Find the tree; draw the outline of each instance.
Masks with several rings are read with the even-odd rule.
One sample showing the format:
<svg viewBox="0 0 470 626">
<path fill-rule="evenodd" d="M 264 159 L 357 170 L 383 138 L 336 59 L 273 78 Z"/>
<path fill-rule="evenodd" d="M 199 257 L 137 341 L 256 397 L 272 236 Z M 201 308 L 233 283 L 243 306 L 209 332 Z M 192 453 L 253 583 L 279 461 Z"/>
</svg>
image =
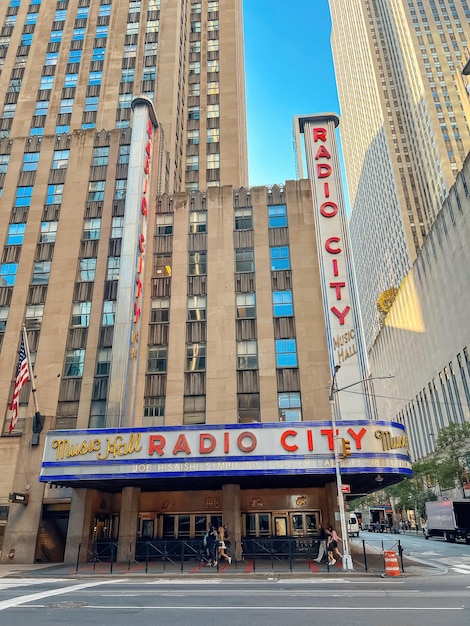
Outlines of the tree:
<svg viewBox="0 0 470 626">
<path fill-rule="evenodd" d="M 467 481 L 467 475 L 470 456 L 470 423 L 466 423 L 459 424 L 453 423 L 441 430 L 437 438 L 435 458 L 437 462 L 441 486 L 453 486 L 457 482 L 462 485 L 463 480 Z"/>
</svg>

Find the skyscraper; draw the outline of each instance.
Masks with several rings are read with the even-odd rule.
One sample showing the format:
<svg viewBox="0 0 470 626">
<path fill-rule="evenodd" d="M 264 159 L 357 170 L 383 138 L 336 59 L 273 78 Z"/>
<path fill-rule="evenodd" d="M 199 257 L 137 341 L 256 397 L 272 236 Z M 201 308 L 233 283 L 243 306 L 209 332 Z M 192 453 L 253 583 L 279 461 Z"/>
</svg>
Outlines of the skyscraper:
<svg viewBox="0 0 470 626">
<path fill-rule="evenodd" d="M 470 148 L 469 123 L 470 109 L 460 71 L 468 41 L 469 6 L 467 1 L 439 0 L 330 0 L 333 27 L 332 45 L 341 109 L 341 135 L 351 206 L 350 230 L 367 345 L 371 346 L 380 328 L 377 299 L 385 291 L 399 286 L 421 247 L 444 200 Z"/>
</svg>

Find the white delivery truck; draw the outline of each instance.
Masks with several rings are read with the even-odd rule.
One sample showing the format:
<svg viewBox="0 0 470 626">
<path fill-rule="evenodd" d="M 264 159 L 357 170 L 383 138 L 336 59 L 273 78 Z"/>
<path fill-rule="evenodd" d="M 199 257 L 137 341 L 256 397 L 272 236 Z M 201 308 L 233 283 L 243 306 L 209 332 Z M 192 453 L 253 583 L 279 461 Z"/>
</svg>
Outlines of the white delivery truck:
<svg viewBox="0 0 470 626">
<path fill-rule="evenodd" d="M 424 532 L 426 538 L 439 536 L 450 542 L 454 542 L 457 540 L 465 540 L 467 544 L 470 544 L 470 500 L 444 500 L 440 501 L 426 502 L 426 510 L 427 518 Z"/>
</svg>

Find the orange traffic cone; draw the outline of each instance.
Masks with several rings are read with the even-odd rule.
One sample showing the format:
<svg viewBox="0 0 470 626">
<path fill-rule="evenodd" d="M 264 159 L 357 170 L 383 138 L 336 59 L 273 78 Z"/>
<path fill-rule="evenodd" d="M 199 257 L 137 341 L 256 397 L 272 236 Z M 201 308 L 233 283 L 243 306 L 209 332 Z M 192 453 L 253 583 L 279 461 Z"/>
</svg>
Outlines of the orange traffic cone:
<svg viewBox="0 0 470 626">
<path fill-rule="evenodd" d="M 399 567 L 396 553 L 390 550 L 388 551 L 384 551 L 385 569 L 385 576 L 400 576 L 400 571 Z"/>
</svg>

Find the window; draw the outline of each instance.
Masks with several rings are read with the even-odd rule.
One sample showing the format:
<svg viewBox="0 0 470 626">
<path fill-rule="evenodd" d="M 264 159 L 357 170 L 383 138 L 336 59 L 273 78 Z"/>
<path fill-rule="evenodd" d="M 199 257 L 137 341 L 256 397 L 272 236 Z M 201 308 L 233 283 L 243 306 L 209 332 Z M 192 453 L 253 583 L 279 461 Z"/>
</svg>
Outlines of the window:
<svg viewBox="0 0 470 626">
<path fill-rule="evenodd" d="M 219 8 L 219 4 L 218 0 L 209 0 L 208 5 L 208 12 L 213 12 L 218 11 Z"/>
<path fill-rule="evenodd" d="M 201 2 L 193 2 L 191 5 L 191 14 L 200 14 L 201 12 Z"/>
<path fill-rule="evenodd" d="M 90 182 L 88 190 L 88 202 L 95 201 L 104 201 L 105 181 L 98 181 Z"/>
<path fill-rule="evenodd" d="M 237 343 L 237 369 L 258 369 L 257 341 L 241 341 Z"/>
<path fill-rule="evenodd" d="M 43 318 L 44 308 L 44 304 L 36 304 L 26 306 L 25 321 L 26 328 L 31 330 L 40 328 Z"/>
<path fill-rule="evenodd" d="M 85 354 L 85 349 L 68 350 L 66 354 L 64 373 L 64 377 L 81 377 L 83 373 Z"/>
<path fill-rule="evenodd" d="M 285 392 L 278 394 L 279 421 L 302 421 L 301 401 L 299 392 Z"/>
<path fill-rule="evenodd" d="M 207 274 L 207 252 L 203 251 L 197 252 L 189 252 L 188 273 L 190 276 L 197 275 L 203 275 Z"/>
<path fill-rule="evenodd" d="M 75 28 L 73 31 L 73 40 L 84 40 L 85 33 L 85 29 L 84 27 L 82 28 Z"/>
<path fill-rule="evenodd" d="M 16 110 L 16 104 L 5 104 L 3 108 L 2 117 L 6 119 L 13 118 Z M 37 113 L 34 114 L 37 115 Z"/>
<path fill-rule="evenodd" d="M 5 263 L 0 265 L 0 286 L 13 286 L 15 283 L 16 275 L 18 267 L 18 263 Z"/>
<path fill-rule="evenodd" d="M 98 147 L 93 149 L 93 157 L 92 166 L 107 166 L 109 158 L 109 147 Z"/>
<path fill-rule="evenodd" d="M 281 368 L 288 367 L 297 367 L 296 339 L 284 339 L 275 341 L 276 355 L 276 365 Z"/>
<path fill-rule="evenodd" d="M 66 98 L 61 100 L 59 112 L 61 114 L 73 113 L 72 112 L 74 102 L 74 98 Z"/>
<path fill-rule="evenodd" d="M 198 155 L 193 155 L 191 156 L 187 156 L 186 161 L 186 170 L 191 171 L 197 171 L 199 168 L 199 159 Z"/>
<path fill-rule="evenodd" d="M 69 155 L 70 151 L 68 150 L 58 150 L 53 152 L 53 158 L 52 169 L 66 169 L 68 166 Z"/>
<path fill-rule="evenodd" d="M 98 109 L 98 104 L 99 100 L 98 96 L 94 96 L 92 97 L 86 97 L 85 102 L 85 106 L 84 110 L 87 111 L 97 111 Z"/>
<path fill-rule="evenodd" d="M 7 172 L 10 155 L 8 154 L 0 154 L 0 174 L 6 173 Z"/>
<path fill-rule="evenodd" d="M 192 75 L 196 75 L 200 74 L 200 62 L 198 61 L 196 62 L 191 62 L 189 65 L 189 74 Z"/>
<path fill-rule="evenodd" d="M 118 179 L 116 180 L 115 191 L 115 198 L 116 200 L 120 200 L 125 199 L 126 195 L 127 183 L 127 179 Z"/>
<path fill-rule="evenodd" d="M 219 72 L 219 60 L 211 60 L 207 62 L 207 72 L 210 73 L 215 73 Z"/>
<path fill-rule="evenodd" d="M 33 34 L 31 33 L 23 33 L 21 37 L 21 46 L 31 46 L 32 42 Z M 55 41 L 52 36 L 54 34 L 54 30 L 51 34 L 51 41 Z M 60 33 L 60 37 L 61 37 L 62 33 L 62 31 L 57 31 Z M 58 41 L 60 41 L 59 37 Z"/>
<path fill-rule="evenodd" d="M 119 147 L 119 156 L 118 163 L 121 164 L 128 164 L 129 162 L 130 146 L 131 145 L 127 144 Z"/>
<path fill-rule="evenodd" d="M 52 43 L 57 42 L 62 42 L 63 30 L 54 30 L 56 31 L 51 31 L 50 36 L 50 40 L 48 40 Z M 30 45 L 28 44 L 22 44 L 25 45 Z"/>
<path fill-rule="evenodd" d="M 215 52 L 219 50 L 219 40 L 217 39 L 210 39 L 207 44 L 207 48 L 208 52 Z"/>
<path fill-rule="evenodd" d="M 42 116 L 47 114 L 49 105 L 49 101 L 47 100 L 40 100 L 42 101 L 37 101 L 36 104 L 35 108 L 34 115 L 38 116 Z"/>
<path fill-rule="evenodd" d="M 125 69 L 122 69 L 121 76 L 121 82 L 124 83 L 129 83 L 134 81 L 134 68 L 129 68 Z"/>
<path fill-rule="evenodd" d="M 26 187 L 18 187 L 17 189 L 15 201 L 15 207 L 26 207 L 31 205 L 31 199 L 33 188 L 31 185 Z"/>
<path fill-rule="evenodd" d="M 163 420 L 165 413 L 165 397 L 151 397 L 145 398 L 144 405 L 144 417 L 157 417 L 161 418 L 158 422 L 159 426 L 163 424 Z M 146 420 L 143 425 L 156 425 L 154 422 L 150 423 L 150 421 Z"/>
<path fill-rule="evenodd" d="M 20 224 L 10 224 L 9 227 L 7 241 L 7 245 L 21 245 L 23 242 L 26 224 L 22 223 Z"/>
<path fill-rule="evenodd" d="M 148 354 L 148 372 L 166 372 L 167 368 L 167 346 L 159 345 L 161 346 L 157 346 L 149 347 Z"/>
<path fill-rule="evenodd" d="M 0 332 L 4 332 L 6 329 L 6 325 L 9 312 L 9 306 L 0 306 Z M 1 283 L 0 281 L 0 285 L 1 287 Z"/>
<path fill-rule="evenodd" d="M 83 240 L 97 240 L 100 236 L 101 218 L 88 218 L 84 220 Z"/>
<path fill-rule="evenodd" d="M 120 94 L 118 100 L 118 108 L 120 109 L 124 109 L 131 108 L 131 106 L 132 94 Z"/>
<path fill-rule="evenodd" d="M 199 120 L 200 118 L 200 110 L 199 106 L 190 106 L 192 107 L 188 107 L 188 119 L 191 120 Z"/>
<path fill-rule="evenodd" d="M 207 143 L 219 143 L 220 139 L 220 129 L 218 128 L 209 128 L 211 129 L 207 129 Z"/>
<path fill-rule="evenodd" d="M 247 393 L 245 394 L 238 394 L 237 398 L 238 412 L 238 423 L 247 423 L 260 422 L 260 393 Z"/>
<path fill-rule="evenodd" d="M 39 88 L 41 90 L 51 90 L 54 78 L 54 76 L 42 76 Z"/>
<path fill-rule="evenodd" d="M 48 284 L 50 275 L 51 265 L 51 261 L 40 261 L 34 263 L 33 270 L 33 274 L 31 284 L 34 285 L 41 285 Z"/>
<path fill-rule="evenodd" d="M 293 298 L 291 289 L 284 291 L 273 291 L 273 301 L 274 317 L 289 317 L 293 316 Z"/>
<path fill-rule="evenodd" d="M 69 63 L 71 64 L 76 63 L 80 63 L 82 54 L 82 50 L 71 50 L 69 54 L 68 64 Z"/>
<path fill-rule="evenodd" d="M 40 243 L 54 243 L 56 240 L 57 231 L 58 227 L 58 221 L 47 221 L 41 223 Z"/>
<path fill-rule="evenodd" d="M 105 300 L 103 303 L 102 326 L 114 326 L 115 320 L 115 313 L 116 303 L 115 301 Z"/>
<path fill-rule="evenodd" d="M 207 300 L 206 295 L 196 295 L 192 296 L 188 296 L 187 309 L 188 307 L 188 321 L 201 321 L 206 319 L 206 312 Z"/>
<path fill-rule="evenodd" d="M 147 67 L 143 69 L 142 82 L 148 81 L 154 81 L 156 76 L 156 70 L 155 66 L 151 67 Z M 191 94 L 189 95 L 195 95 L 193 94 L 189 93 Z"/>
<path fill-rule="evenodd" d="M 219 104 L 215 104 L 211 105 L 207 105 L 207 118 L 219 118 L 220 116 L 220 108 Z"/>
<path fill-rule="evenodd" d="M 236 208 L 234 213 L 235 217 L 235 230 L 249 230 L 253 229 L 253 211 L 252 207 L 244 207 L 242 208 Z"/>
<path fill-rule="evenodd" d="M 206 367 L 206 343 L 195 343 L 191 344 L 186 344 L 186 371 L 205 371 Z"/>
<path fill-rule="evenodd" d="M 171 235 L 173 231 L 173 214 L 160 214 L 156 216 L 156 227 L 157 235 Z"/>
<path fill-rule="evenodd" d="M 169 306 L 170 302 L 168 297 L 161 297 L 152 299 L 151 308 L 151 316 L 150 323 L 165 323 L 169 321 Z"/>
<path fill-rule="evenodd" d="M 46 53 L 46 57 L 45 64 L 46 66 L 51 65 L 55 65 L 57 64 L 58 56 L 58 52 L 53 52 L 49 53 Z"/>
<path fill-rule="evenodd" d="M 247 248 L 245 249 L 239 249 L 235 251 L 235 272 L 254 272 L 254 252 L 253 248 Z"/>
<path fill-rule="evenodd" d="M 48 185 L 46 200 L 45 204 L 49 205 L 52 204 L 61 204 L 63 195 L 64 188 L 64 184 L 59 184 L 55 185 Z"/>
<path fill-rule="evenodd" d="M 78 280 L 86 282 L 94 281 L 95 277 L 97 258 L 83 258 L 85 259 L 80 259 L 79 264 L 79 276 Z"/>
<path fill-rule="evenodd" d="M 195 21 L 197 22 L 191 22 L 191 33 L 200 33 L 201 31 L 201 22 L 199 21 Z"/>
<path fill-rule="evenodd" d="M 110 366 L 112 355 L 112 348 L 102 348 L 98 349 L 96 365 L 96 376 L 110 376 Z"/>
<path fill-rule="evenodd" d="M 78 19 L 86 19 L 88 18 L 89 10 L 89 6 L 84 6 L 86 7 L 78 7 L 76 17 Z"/>
<path fill-rule="evenodd" d="M 19 93 L 21 88 L 22 80 L 20 79 L 11 79 L 10 82 L 8 89 L 8 93 Z M 1 38 L 0 40 L 0 46 L 1 44 Z"/>
<path fill-rule="evenodd" d="M 183 413 L 183 423 L 187 425 L 192 424 L 201 424 L 205 423 L 206 400 L 205 396 L 184 396 Z"/>
<path fill-rule="evenodd" d="M 111 12 L 111 4 L 107 4 L 109 5 L 100 5 L 99 14 L 99 16 L 110 16 Z"/>
<path fill-rule="evenodd" d="M 58 135 L 63 134 L 65 133 L 66 135 L 69 131 L 70 127 L 69 125 L 58 125 L 60 126 L 56 126 L 56 134 Z M 32 129 L 30 133 L 31 134 L 33 134 L 33 130 L 40 130 L 38 129 Z M 43 129 L 39 129 L 42 130 L 43 132 Z"/>
<path fill-rule="evenodd" d="M 256 304 L 255 293 L 240 293 L 236 295 L 236 299 L 237 319 L 251 319 L 256 318 Z"/>
<path fill-rule="evenodd" d="M 107 271 L 107 275 L 106 280 L 118 280 L 120 271 L 120 257 L 109 257 L 108 260 Z"/>
<path fill-rule="evenodd" d="M 203 233 L 207 232 L 207 211 L 191 211 L 189 215 L 189 233 Z"/>
<path fill-rule="evenodd" d="M 208 20 L 208 31 L 210 32 L 219 30 L 219 21 L 217 20 Z"/>
<path fill-rule="evenodd" d="M 215 95 L 219 94 L 220 89 L 219 88 L 219 82 L 217 81 L 211 81 L 207 83 L 207 94 L 210 95 Z"/>
<path fill-rule="evenodd" d="M 100 85 L 102 80 L 102 71 L 91 71 L 89 75 L 89 85 Z"/>
<path fill-rule="evenodd" d="M 207 169 L 219 169 L 220 165 L 220 154 L 216 153 L 212 154 L 208 154 L 207 157 Z"/>
<path fill-rule="evenodd" d="M 281 246 L 279 247 L 273 247 L 270 249 L 271 259 L 271 268 L 273 271 L 282 270 L 290 270 L 289 246 Z"/>
<path fill-rule="evenodd" d="M 190 45 L 190 54 L 200 53 L 201 51 L 201 41 L 197 41 L 195 42 L 191 42 Z"/>
<path fill-rule="evenodd" d="M 191 130 L 187 130 L 187 143 L 190 144 L 195 145 L 199 144 L 199 129 L 195 129 Z"/>
<path fill-rule="evenodd" d="M 106 48 L 102 47 L 98 48 L 94 48 L 93 50 L 92 57 L 92 61 L 104 61 Z"/>
<path fill-rule="evenodd" d="M 269 206 L 268 209 L 269 227 L 272 228 L 287 227 L 287 212 L 286 205 L 276 205 L 274 206 Z"/>
<path fill-rule="evenodd" d="M 154 258 L 154 270 L 155 274 L 158 278 L 162 278 L 171 277 L 171 254 L 157 254 Z"/>
<path fill-rule="evenodd" d="M 101 25 L 96 27 L 96 38 L 107 38 L 108 34 L 108 29 L 109 29 L 108 25 Z"/>
<path fill-rule="evenodd" d="M 135 58 L 136 56 L 137 45 L 135 44 L 124 45 L 124 58 Z"/>
<path fill-rule="evenodd" d="M 89 327 L 91 308 L 91 301 L 73 302 L 72 319 L 71 323 L 72 327 Z"/>
<path fill-rule="evenodd" d="M 123 234 L 123 217 L 119 216 L 112 218 L 111 231 L 111 238 L 114 239 L 118 239 L 122 238 Z"/>
</svg>

